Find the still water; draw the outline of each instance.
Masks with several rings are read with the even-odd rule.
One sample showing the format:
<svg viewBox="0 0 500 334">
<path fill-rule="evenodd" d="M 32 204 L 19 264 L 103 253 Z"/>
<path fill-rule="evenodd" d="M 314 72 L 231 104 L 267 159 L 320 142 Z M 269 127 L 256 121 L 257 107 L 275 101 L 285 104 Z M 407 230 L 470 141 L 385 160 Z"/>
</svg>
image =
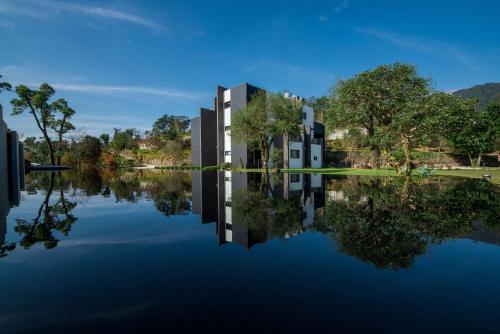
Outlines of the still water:
<svg viewBox="0 0 500 334">
<path fill-rule="evenodd" d="M 253 173 L 137 171 L 121 172 L 92 171 L 85 173 L 32 173 L 26 176 L 26 187 L 17 200 L 0 203 L 0 333 L 115 333 L 119 332 L 262 333 L 500 333 L 500 212 L 499 187 L 485 181 L 454 178 L 429 178 L 413 179 L 283 174 L 267 179 Z"/>
</svg>

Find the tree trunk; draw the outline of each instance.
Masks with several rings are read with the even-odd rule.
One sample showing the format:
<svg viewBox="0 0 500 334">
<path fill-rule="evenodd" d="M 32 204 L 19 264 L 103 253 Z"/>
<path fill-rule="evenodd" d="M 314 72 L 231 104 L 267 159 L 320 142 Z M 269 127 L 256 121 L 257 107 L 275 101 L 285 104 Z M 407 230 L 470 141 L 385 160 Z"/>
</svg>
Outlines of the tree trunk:
<svg viewBox="0 0 500 334">
<path fill-rule="evenodd" d="M 268 148 L 264 148 L 262 151 L 262 166 L 264 169 L 266 174 L 268 174 L 269 171 L 268 170 L 269 151 Z"/>
<path fill-rule="evenodd" d="M 371 162 L 374 167 L 378 169 L 381 167 L 380 160 L 380 149 L 378 145 L 371 144 L 371 151 L 372 149 L 371 156 Z M 372 139 L 374 135 L 374 129 L 372 124 L 367 130 L 368 132 L 368 136 L 371 140 Z M 373 123 L 373 119 L 372 118 L 371 123 Z"/>
<path fill-rule="evenodd" d="M 283 139 L 283 168 L 288 169 L 289 167 L 289 135 L 286 133 L 285 132 Z"/>
<path fill-rule="evenodd" d="M 407 137 L 403 137 L 402 140 L 402 146 L 404 154 L 405 175 L 408 176 L 412 173 L 413 166 L 411 158 L 411 147 L 409 139 Z"/>
<path fill-rule="evenodd" d="M 50 160 L 51 161 L 51 165 L 56 165 L 56 163 L 53 146 L 49 136 L 48 135 L 46 130 L 44 130 L 43 133 L 45 139 L 48 147 Z"/>
</svg>

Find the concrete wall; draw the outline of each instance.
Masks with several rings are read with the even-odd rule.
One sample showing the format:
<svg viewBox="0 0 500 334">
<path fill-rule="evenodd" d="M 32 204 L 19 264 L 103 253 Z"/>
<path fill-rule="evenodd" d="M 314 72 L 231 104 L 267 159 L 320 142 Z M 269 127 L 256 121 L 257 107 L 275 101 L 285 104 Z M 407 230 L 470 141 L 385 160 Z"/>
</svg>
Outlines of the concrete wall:
<svg viewBox="0 0 500 334">
<path fill-rule="evenodd" d="M 311 167 L 314 168 L 321 168 L 322 166 L 322 145 L 315 144 L 311 144 L 311 158 L 310 156 L 311 162 Z"/>
<path fill-rule="evenodd" d="M 201 131 L 201 144 L 200 142 L 201 150 L 201 166 L 213 166 L 217 165 L 217 122 L 216 112 L 213 110 L 202 108 L 200 110 L 200 117 L 201 121 L 200 125 Z"/>
<path fill-rule="evenodd" d="M 304 166 L 304 153 L 303 146 L 302 142 L 294 142 L 290 141 L 289 144 L 289 150 L 288 154 L 289 164 L 289 168 L 303 168 Z M 292 158 L 291 155 L 291 151 L 293 150 L 297 150 L 301 153 L 300 154 L 299 158 Z"/>
<path fill-rule="evenodd" d="M 191 162 L 192 166 L 201 166 L 201 121 L 200 117 L 196 117 L 191 120 Z"/>
<path fill-rule="evenodd" d="M 5 211 L 1 209 L 5 204 L 8 208 L 9 199 L 8 176 L 8 160 L 7 137 L 7 131 L 8 131 L 6 123 L 3 120 L 3 112 L 1 104 L 0 106 L 0 211 Z"/>
<path fill-rule="evenodd" d="M 9 202 L 8 173 L 7 154 L 7 126 L 3 119 L 3 114 L 2 107 L 0 104 L 0 245 L 4 244 L 6 232 L 6 217 L 10 209 Z"/>
</svg>

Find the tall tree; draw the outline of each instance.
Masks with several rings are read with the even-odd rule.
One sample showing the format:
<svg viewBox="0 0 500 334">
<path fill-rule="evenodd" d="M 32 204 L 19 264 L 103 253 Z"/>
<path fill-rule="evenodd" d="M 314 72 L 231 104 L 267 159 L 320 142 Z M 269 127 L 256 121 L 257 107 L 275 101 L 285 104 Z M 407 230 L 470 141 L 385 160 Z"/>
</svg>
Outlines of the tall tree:
<svg viewBox="0 0 500 334">
<path fill-rule="evenodd" d="M 381 146 L 376 137 L 381 128 L 388 126 L 394 114 L 401 114 L 418 100 L 429 93 L 430 89 L 429 80 L 418 76 L 414 66 L 405 64 L 396 63 L 389 65 L 382 65 L 370 71 L 363 72 L 348 80 L 341 80 L 333 90 L 331 96 L 331 102 L 332 108 L 325 114 L 327 126 L 330 130 L 340 127 L 353 128 L 365 128 L 372 151 L 372 162 L 378 169 L 380 165 L 380 156 Z"/>
<path fill-rule="evenodd" d="M 70 109 L 65 100 L 61 99 L 51 102 L 49 101 L 55 93 L 54 89 L 45 82 L 38 89 L 32 90 L 24 85 L 17 86 L 15 90 L 18 97 L 10 101 L 13 107 L 12 115 L 18 115 L 27 110 L 32 114 L 37 126 L 42 133 L 47 146 L 51 164 L 56 165 L 56 160 L 54 145 L 48 131 L 62 125 L 62 132 L 67 131 L 67 119 L 74 114 L 74 110 Z M 57 111 L 63 115 L 64 122 L 60 119 L 56 119 Z"/>
<path fill-rule="evenodd" d="M 67 101 L 61 98 L 53 102 L 54 111 L 59 113 L 63 116 L 61 118 L 56 120 L 51 124 L 51 128 L 56 132 L 58 138 L 57 151 L 56 158 L 57 156 L 57 164 L 60 165 L 63 154 L 63 143 L 64 135 L 70 131 L 75 129 L 74 125 L 70 121 L 71 117 L 75 114 L 75 110 L 69 107 Z"/>
<path fill-rule="evenodd" d="M 259 150 L 262 157 L 262 166 L 268 174 L 268 165 L 273 138 L 278 135 L 289 135 L 298 132 L 301 119 L 300 108 L 296 105 L 292 101 L 276 95 L 269 95 L 263 91 L 258 91 L 252 97 L 247 106 L 238 111 L 233 117 L 231 127 L 231 135 L 236 142 L 247 144 L 251 150 Z"/>
<path fill-rule="evenodd" d="M 496 141 L 500 136 L 500 103 L 492 103 L 488 105 L 484 111 L 478 110 L 478 101 L 475 99 L 463 99 L 455 97 L 449 98 L 453 100 L 455 107 L 453 113 L 448 113 L 443 116 L 446 125 L 444 128 L 444 136 L 455 149 L 465 152 L 468 156 L 472 166 L 480 166 L 481 160 L 481 154 L 492 151 Z"/>
<path fill-rule="evenodd" d="M 190 121 L 187 117 L 183 116 L 176 116 L 165 114 L 155 121 L 152 128 L 151 135 L 159 137 L 165 141 L 175 140 L 180 139 L 181 136 L 186 133 L 189 127 Z"/>
</svg>

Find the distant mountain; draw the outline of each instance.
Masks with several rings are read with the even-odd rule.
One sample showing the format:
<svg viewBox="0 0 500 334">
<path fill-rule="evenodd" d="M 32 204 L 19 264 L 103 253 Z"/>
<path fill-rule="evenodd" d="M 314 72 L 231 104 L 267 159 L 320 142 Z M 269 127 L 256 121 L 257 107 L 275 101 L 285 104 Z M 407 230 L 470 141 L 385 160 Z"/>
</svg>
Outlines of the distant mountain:
<svg viewBox="0 0 500 334">
<path fill-rule="evenodd" d="M 500 102 L 500 83 L 485 83 L 487 84 L 477 85 L 470 88 L 458 90 L 451 94 L 466 98 L 479 98 L 480 102 L 479 107 L 482 111 L 490 102 L 497 100 L 496 101 Z"/>
</svg>

